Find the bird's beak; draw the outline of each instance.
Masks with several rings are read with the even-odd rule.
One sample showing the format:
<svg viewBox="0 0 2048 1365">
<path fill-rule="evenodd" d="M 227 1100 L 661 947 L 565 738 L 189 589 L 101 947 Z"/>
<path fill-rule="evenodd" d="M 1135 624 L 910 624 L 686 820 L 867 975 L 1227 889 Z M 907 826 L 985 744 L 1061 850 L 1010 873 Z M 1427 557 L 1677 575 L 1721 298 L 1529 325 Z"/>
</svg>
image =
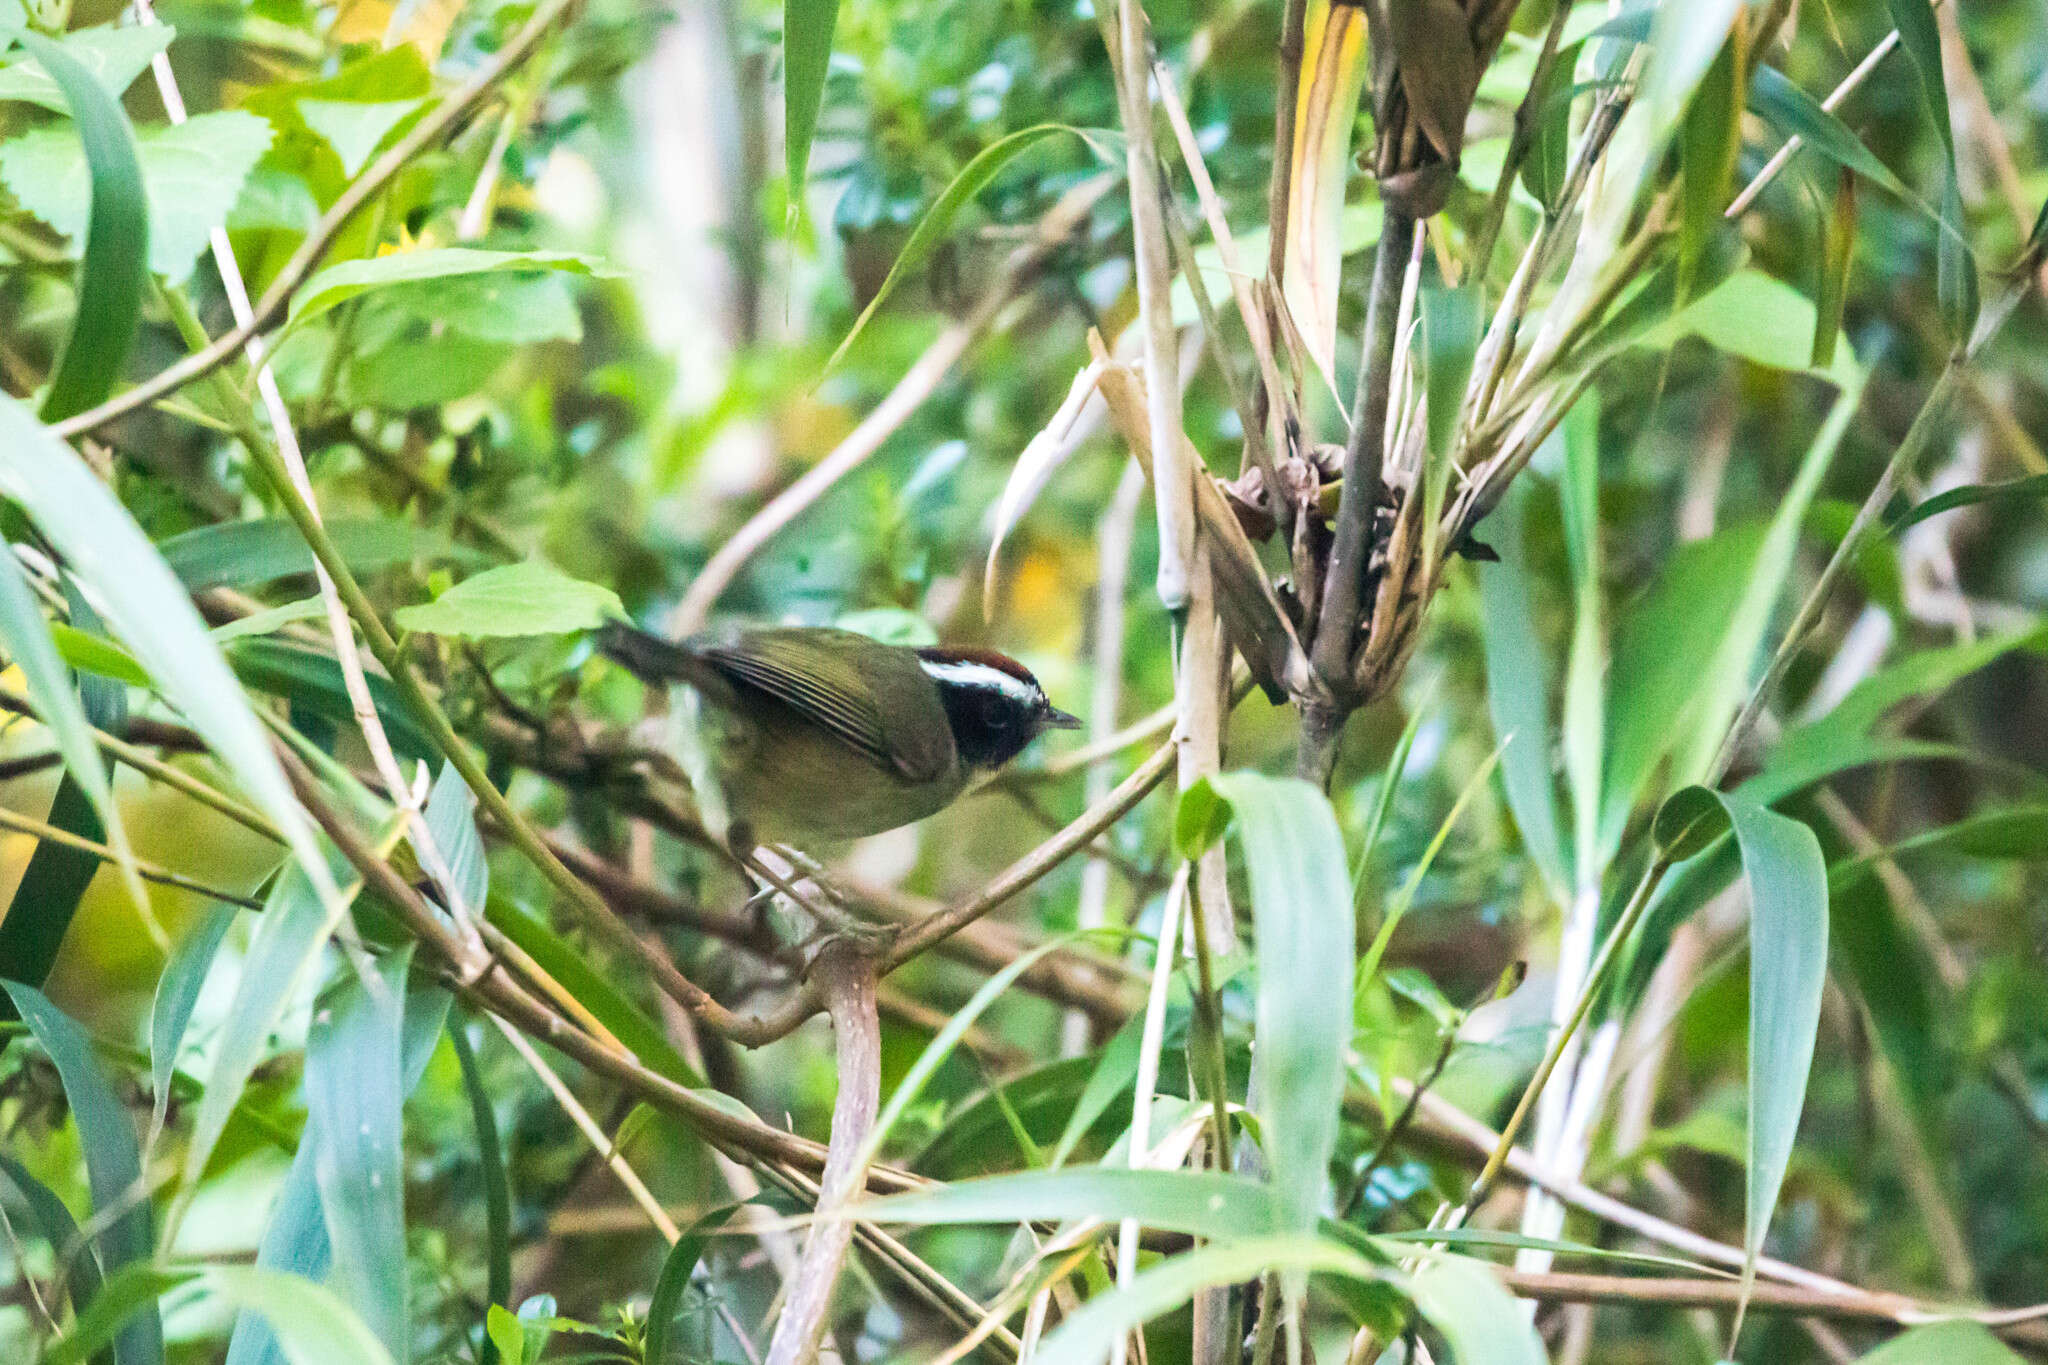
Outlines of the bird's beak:
<svg viewBox="0 0 2048 1365">
<path fill-rule="evenodd" d="M 1045 727 L 1049 729 L 1074 730 L 1083 728 L 1084 723 L 1081 718 L 1054 708 L 1048 707 L 1045 718 Z"/>
</svg>

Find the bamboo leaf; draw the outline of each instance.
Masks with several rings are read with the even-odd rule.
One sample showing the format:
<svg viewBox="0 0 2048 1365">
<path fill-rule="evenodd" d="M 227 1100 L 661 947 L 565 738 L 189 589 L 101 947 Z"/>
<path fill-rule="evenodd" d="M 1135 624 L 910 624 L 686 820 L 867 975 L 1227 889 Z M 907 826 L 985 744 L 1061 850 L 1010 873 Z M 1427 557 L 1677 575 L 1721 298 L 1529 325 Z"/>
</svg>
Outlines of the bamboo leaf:
<svg viewBox="0 0 2048 1365">
<path fill-rule="evenodd" d="M 788 218 L 792 226 L 801 216 L 808 160 L 828 74 L 839 0 L 784 0 L 784 133 L 786 152 Z"/>
<path fill-rule="evenodd" d="M 1915 505 L 1887 523 L 1887 530 L 1894 536 L 1925 520 L 1959 508 L 2012 500 L 2048 499 L 2048 473 L 1998 483 L 1964 485 L 1948 489 Z"/>
<path fill-rule="evenodd" d="M 387 955 L 362 977 L 348 971 L 316 1004 L 308 1037 L 305 1078 L 308 1111 L 307 1140 L 315 1147 L 313 1167 L 333 1263 L 331 1283 L 385 1345 L 398 1365 L 407 1362 L 412 1328 L 408 1314 L 406 1235 L 403 1202 L 401 1048 L 404 992 L 411 947 Z"/>
<path fill-rule="evenodd" d="M 1525 545 L 1530 483 L 1517 480 L 1489 523 L 1500 562 L 1477 566 L 1489 711 L 1501 753 L 1502 783 L 1524 845 L 1546 881 L 1554 899 L 1562 901 L 1572 883 L 1564 849 L 1552 761 L 1556 738 L 1551 719 L 1551 666 L 1535 630 L 1536 614 Z"/>
<path fill-rule="evenodd" d="M 27 1208 L 27 1230 L 40 1235 L 48 1243 L 57 1259 L 59 1279 L 66 1285 L 75 1316 L 88 1310 L 102 1283 L 98 1259 L 91 1246 L 83 1240 L 80 1229 L 63 1201 L 14 1157 L 0 1151 L 0 1195 L 11 1188 L 17 1202 Z M 94 1358 L 94 1365 L 115 1365 L 111 1351 L 104 1351 Z"/>
<path fill-rule="evenodd" d="M 1746 74 L 1744 28 L 1739 8 L 1734 25 L 1693 92 L 1680 128 L 1679 147 L 1684 174 L 1681 189 L 1679 247 L 1681 294 L 1705 253 L 1712 235 L 1719 230 L 1740 146 L 1740 118 L 1743 106 L 1742 89 Z"/>
<path fill-rule="evenodd" d="M 2024 1358 L 2005 1345 L 1986 1328 L 1973 1322 L 1949 1321 L 1912 1328 L 1858 1359 L 1858 1365 L 2023 1365 Z"/>
<path fill-rule="evenodd" d="M 963 167 L 918 222 L 875 293 L 826 363 L 825 371 L 833 370 L 902 278 L 916 271 L 942 242 L 960 211 L 1019 156 L 1058 135 L 1065 134 L 1088 140 L 1081 130 L 1062 124 L 1039 124 L 1008 135 L 982 150 Z"/>
<path fill-rule="evenodd" d="M 733 1204 L 706 1213 L 695 1220 L 669 1249 L 648 1304 L 643 1352 L 644 1365 L 670 1365 L 675 1351 L 669 1339 L 684 1294 L 711 1238 L 743 1205 Z M 490 1343 L 490 1350 L 495 1351 L 495 1343 Z"/>
<path fill-rule="evenodd" d="M 44 421 L 59 421 L 102 402 L 117 381 L 138 329 L 143 292 L 147 286 L 148 206 L 134 134 L 118 101 L 65 46 L 33 32 L 20 35 L 24 48 L 45 70 L 70 108 L 89 183 L 75 320 L 40 411 Z M 21 138 L 0 153 L 0 172 L 13 179 L 7 158 L 20 155 Z M 69 135 L 53 128 L 47 136 L 68 139 Z"/>
<path fill-rule="evenodd" d="M 276 825 L 317 891 L 332 897 L 335 885 L 307 821 L 270 748 L 268 737 L 188 598 L 127 511 L 77 457 L 11 398 L 0 397 L 0 493 L 18 503 L 81 581 L 93 589 L 111 627 L 233 775 L 248 798 Z"/>
<path fill-rule="evenodd" d="M 485 1199 L 487 1260 L 487 1293 L 489 1304 L 509 1309 L 512 1291 L 511 1248 L 511 1189 L 492 1098 L 484 1083 L 475 1052 L 468 1039 L 465 1021 L 458 1018 L 450 1022 L 447 1035 L 457 1058 L 476 1133 Z M 664 1357 L 655 1347 L 667 1324 L 655 1310 L 663 1294 L 659 1281 L 648 1313 L 648 1361 L 660 1365 Z M 497 1348 L 486 1336 L 484 1365 L 490 1365 Z M 668 1273 L 665 1261 L 663 1282 Z"/>
<path fill-rule="evenodd" d="M 390 1354 L 352 1311 L 329 1290 L 296 1277 L 256 1267 L 224 1265 L 159 1269 L 144 1264 L 108 1280 L 105 1291 L 69 1334 L 48 1353 L 46 1365 L 76 1365 L 114 1336 L 124 1318 L 165 1291 L 183 1286 L 227 1305 L 263 1316 L 281 1343 L 281 1360 L 293 1365 L 394 1365 Z"/>
<path fill-rule="evenodd" d="M 1265 1134 L 1273 1185 L 1288 1214 L 1284 1227 L 1301 1233 L 1313 1229 L 1322 1206 L 1341 1107 L 1345 1053 L 1350 1041 L 1353 966 L 1351 917 L 1334 911 L 1350 904 L 1348 871 L 1341 835 L 1327 796 L 1305 782 L 1244 771 L 1214 776 L 1192 788 L 1228 805 L 1237 829 L 1251 892 L 1258 982 L 1255 1011 L 1260 1061 L 1252 1104 Z"/>
<path fill-rule="evenodd" d="M 1170 1258 L 1137 1276 L 1122 1288 L 1094 1297 L 1045 1338 L 1037 1358 L 1041 1365 L 1097 1365 L 1106 1358 L 1116 1341 L 1153 1318 L 1179 1307 L 1208 1286 L 1241 1282 L 1271 1271 L 1324 1272 L 1361 1280 L 1376 1280 L 1385 1272 L 1356 1252 L 1333 1242 L 1302 1237 L 1248 1239 L 1209 1247 Z"/>
<path fill-rule="evenodd" d="M 162 1128 L 177 1060 L 190 1019 L 221 942 L 238 913 L 232 905 L 214 905 L 178 942 L 159 980 L 154 997 L 149 1035 L 153 1105 L 151 1132 L 156 1135 Z"/>
<path fill-rule="evenodd" d="M 101 1270 L 110 1278 L 129 1266 L 146 1266 L 152 1253 L 151 1206 L 148 1197 L 136 1197 L 142 1186 L 140 1152 L 132 1122 L 102 1072 L 85 1031 L 33 987 L 16 981 L 0 981 L 0 990 L 6 993 L 59 1074 L 84 1153 L 95 1211 L 109 1219 L 95 1238 Z M 121 1329 L 81 1353 L 81 1358 L 111 1340 L 117 1365 L 163 1365 L 164 1349 L 162 1321 L 153 1300 L 137 1310 Z"/>
<path fill-rule="evenodd" d="M 1849 277 L 1854 255 L 1856 220 L 1856 197 L 1854 176 L 1845 168 L 1840 174 L 1835 195 L 1824 225 L 1822 258 L 1819 270 L 1814 337 L 1810 361 L 1813 369 L 1824 370 L 1832 367 L 1847 301 Z"/>
<path fill-rule="evenodd" d="M 1435 1255 L 1425 1260 L 1405 1286 L 1417 1309 L 1450 1343 L 1456 1360 L 1501 1365 L 1544 1365 L 1548 1358 L 1530 1317 L 1484 1264 L 1461 1256 Z"/>
<path fill-rule="evenodd" d="M 1932 213 L 1848 127 L 1775 67 L 1763 65 L 1755 71 L 1749 93 L 1749 106 L 1785 136 L 1798 135 L 1806 144 L 1843 167 L 1868 178 L 1932 217 Z"/>
<path fill-rule="evenodd" d="M 1191 1170 L 1160 1171 L 1104 1166 L 1066 1170 L 1033 1171 L 955 1182 L 925 1191 L 867 1202 L 848 1211 L 848 1216 L 886 1224 L 930 1225 L 1095 1220 L 1107 1223 L 1132 1220 L 1143 1226 L 1218 1241 L 1275 1235 L 1289 1216 L 1285 1203 L 1271 1187 L 1235 1175 Z"/>
<path fill-rule="evenodd" d="M 1970 336 L 1980 307 L 1975 258 L 1969 246 L 1958 178 L 1955 140 L 1942 67 L 1939 31 L 1930 0 L 1886 0 L 1891 16 L 1918 79 L 1922 100 L 1945 150 L 1943 190 L 1940 201 L 1937 240 L 1937 292 L 1942 315 L 1952 343 L 1960 347 Z"/>
</svg>

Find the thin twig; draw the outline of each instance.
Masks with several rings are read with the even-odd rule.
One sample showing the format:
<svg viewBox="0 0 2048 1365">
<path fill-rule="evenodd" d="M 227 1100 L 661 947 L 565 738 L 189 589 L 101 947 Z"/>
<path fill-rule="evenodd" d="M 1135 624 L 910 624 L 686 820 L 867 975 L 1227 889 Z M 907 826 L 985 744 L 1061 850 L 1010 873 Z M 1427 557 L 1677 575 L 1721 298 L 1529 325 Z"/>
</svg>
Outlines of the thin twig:
<svg viewBox="0 0 2048 1365">
<path fill-rule="evenodd" d="M 122 861 L 120 855 L 108 845 L 59 828 L 46 822 L 0 807 L 0 828 L 31 835 L 40 840 L 89 854 L 104 863 L 117 864 Z M 130 857 L 129 861 L 143 880 L 192 892 L 220 902 L 252 910 L 262 910 L 263 904 L 261 900 L 218 888 L 139 858 Z"/>
<path fill-rule="evenodd" d="M 503 1018 L 493 1014 L 492 1021 L 590 1143 L 602 1161 L 626 1189 L 638 1208 L 668 1244 L 673 1245 L 680 1239 L 680 1230 L 619 1150 L 615 1141 L 607 1135 L 559 1076 L 536 1051 L 526 1037 Z"/>
<path fill-rule="evenodd" d="M 1849 1321 L 1881 1322 L 1902 1325 L 1941 1321 L 1975 1322 L 2033 1346 L 2048 1345 L 2048 1330 L 2043 1330 L 2042 1319 L 2048 1317 L 2048 1305 L 2010 1311 L 1928 1310 L 1907 1296 L 1865 1291 L 1844 1295 L 1781 1285 L 1742 1286 L 1739 1282 L 1709 1279 L 1634 1277 L 1502 1269 L 1498 1272 L 1509 1291 L 1521 1297 L 1553 1302 L 1734 1309 L 1746 1299 L 1753 1310 Z"/>
<path fill-rule="evenodd" d="M 1089 808 L 1063 831 L 1025 855 L 972 896 L 904 929 L 892 943 L 885 968 L 890 971 L 941 941 L 1046 875 L 1063 861 L 1086 847 L 1098 835 L 1135 807 L 1174 768 L 1178 747 L 1171 742 L 1162 746 L 1102 800 Z"/>
</svg>

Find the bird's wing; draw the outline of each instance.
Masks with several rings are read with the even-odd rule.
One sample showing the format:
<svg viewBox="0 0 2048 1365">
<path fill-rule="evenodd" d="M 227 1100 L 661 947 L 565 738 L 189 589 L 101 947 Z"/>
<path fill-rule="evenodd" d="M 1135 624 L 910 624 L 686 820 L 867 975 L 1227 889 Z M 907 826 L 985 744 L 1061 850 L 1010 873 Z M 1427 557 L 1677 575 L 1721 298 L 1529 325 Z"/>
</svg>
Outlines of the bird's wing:
<svg viewBox="0 0 2048 1365">
<path fill-rule="evenodd" d="M 890 742 L 888 728 L 874 700 L 872 684 L 848 654 L 781 631 L 752 631 L 729 640 L 698 646 L 702 657 L 734 682 L 755 688 L 784 703 L 808 720 L 822 726 L 883 769 L 905 771 L 902 757 Z"/>
</svg>

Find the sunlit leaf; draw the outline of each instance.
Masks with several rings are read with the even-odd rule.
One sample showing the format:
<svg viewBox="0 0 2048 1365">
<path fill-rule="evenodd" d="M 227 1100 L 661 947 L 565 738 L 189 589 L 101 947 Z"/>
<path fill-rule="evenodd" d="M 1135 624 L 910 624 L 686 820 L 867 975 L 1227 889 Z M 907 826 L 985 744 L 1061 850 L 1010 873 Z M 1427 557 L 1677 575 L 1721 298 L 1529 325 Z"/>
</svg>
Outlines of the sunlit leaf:
<svg viewBox="0 0 2048 1365">
<path fill-rule="evenodd" d="M 74 30 L 54 37 L 55 43 L 105 91 L 118 98 L 148 66 L 155 55 L 167 49 L 177 32 L 171 25 L 103 26 Z M 29 52 L 0 65 L 0 101 L 18 101 L 36 104 L 57 113 L 69 113 L 72 105 L 52 73 Z"/>
<path fill-rule="evenodd" d="M 430 603 L 406 607 L 394 613 L 395 623 L 405 630 L 471 638 L 557 634 L 592 629 L 625 614 L 617 594 L 607 587 L 572 578 L 540 559 L 490 569 L 461 581 Z"/>
<path fill-rule="evenodd" d="M 266 121 L 242 110 L 198 114 L 181 125 L 148 128 L 136 136 L 142 183 L 146 187 L 149 218 L 147 268 L 154 273 L 176 281 L 188 276 L 212 229 L 224 225 L 245 178 L 271 144 L 272 130 Z M 89 167 L 69 129 L 55 128 L 34 131 L 0 145 L 0 176 L 28 210 L 63 235 L 78 240 L 87 224 L 91 199 Z"/>
</svg>

